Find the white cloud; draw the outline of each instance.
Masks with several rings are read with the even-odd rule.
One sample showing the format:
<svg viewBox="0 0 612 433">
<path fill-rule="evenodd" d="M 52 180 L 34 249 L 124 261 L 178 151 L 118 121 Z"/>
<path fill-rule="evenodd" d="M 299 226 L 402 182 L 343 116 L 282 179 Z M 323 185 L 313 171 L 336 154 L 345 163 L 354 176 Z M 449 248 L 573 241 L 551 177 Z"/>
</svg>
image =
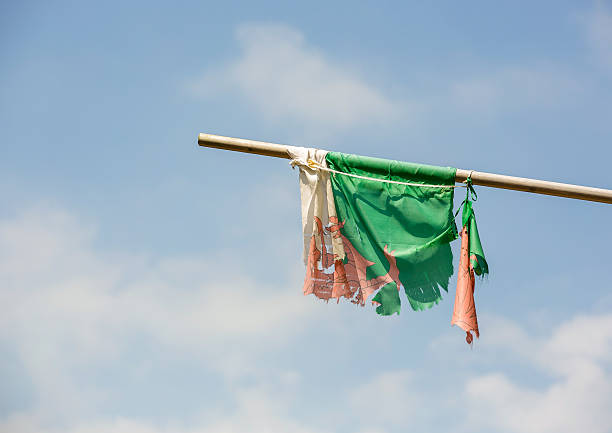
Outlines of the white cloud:
<svg viewBox="0 0 612 433">
<path fill-rule="evenodd" d="M 518 110 L 570 107 L 587 91 L 585 84 L 570 69 L 543 59 L 536 63 L 510 65 L 493 69 L 481 64 L 472 74 L 460 76 L 449 74 L 441 76 L 441 83 L 427 95 L 410 99 L 393 99 L 323 52 L 308 44 L 303 35 L 295 29 L 284 25 L 254 24 L 237 27 L 236 35 L 241 51 L 239 55 L 227 63 L 211 68 L 189 88 L 195 93 L 208 99 L 221 98 L 226 102 L 235 103 L 234 98 L 252 108 L 255 113 L 278 127 L 289 125 L 293 131 L 298 130 L 308 140 L 327 139 L 329 135 L 367 125 L 405 125 L 407 121 L 416 128 L 422 124 L 439 123 L 441 112 L 454 117 L 463 113 L 480 117 Z M 612 35 L 607 24 L 611 17 L 600 11 L 592 21 L 593 40 L 605 51 L 612 45 L 607 41 Z"/>
<path fill-rule="evenodd" d="M 69 427 L 55 428 L 49 428 L 42 425 L 35 417 L 15 415 L 0 423 L 0 432 L 13 433 L 243 433 L 258 432 L 281 433 L 324 433 L 328 431 L 309 427 L 287 415 L 286 409 L 282 403 L 282 396 L 272 396 L 258 388 L 240 390 L 236 392 L 238 403 L 235 410 L 218 416 L 214 416 L 212 420 L 204 420 L 188 425 L 177 423 L 152 423 L 143 419 L 120 417 L 114 419 L 92 420 L 81 422 Z"/>
<path fill-rule="evenodd" d="M 612 68 L 612 13 L 606 8 L 604 3 L 599 2 L 597 6 L 591 13 L 587 15 L 586 26 L 588 41 L 595 57 L 600 62 L 607 67 Z"/>
<path fill-rule="evenodd" d="M 260 115 L 275 123 L 294 122 L 299 125 L 311 128 L 322 128 L 328 131 L 340 131 L 367 123 L 384 121 L 397 116 L 402 108 L 347 68 L 306 43 L 302 34 L 287 25 L 242 25 L 237 29 L 236 36 L 242 52 L 239 57 L 215 71 L 209 71 L 194 87 L 198 93 L 205 96 L 234 94 L 251 105 Z"/>
<path fill-rule="evenodd" d="M 145 257 L 117 256 L 94 249 L 95 231 L 66 211 L 40 207 L 0 221 L 0 306 L 0 340 L 15 346 L 19 357 L 35 389 L 37 405 L 41 416 L 55 418 L 77 414 L 86 415 L 109 396 L 98 389 L 89 388 L 74 377 L 75 370 L 103 365 L 116 359 L 129 348 L 135 336 L 150 338 L 161 351 L 179 349 L 183 354 L 210 361 L 206 364 L 227 374 L 248 371 L 251 356 L 304 329 L 321 310 L 303 298 L 297 283 L 294 289 L 263 287 L 243 274 L 239 252 L 226 260 L 215 256 L 169 258 L 156 260 Z"/>
<path fill-rule="evenodd" d="M 549 108 L 574 102 L 576 97 L 582 92 L 580 83 L 568 73 L 553 65 L 538 65 L 536 66 L 526 66 L 508 67 L 493 71 L 473 77 L 455 81 L 451 87 L 450 94 L 451 100 L 459 110 L 463 109 L 478 112 L 479 114 L 527 108 Z"/>
<path fill-rule="evenodd" d="M 453 332 L 433 343 L 430 349 L 443 356 L 440 365 L 433 363 L 432 368 L 448 368 L 451 374 L 442 373 L 440 380 L 432 379 L 431 369 L 390 371 L 378 375 L 349 393 L 349 400 L 362 425 L 434 431 L 452 430 L 465 432 L 560 433 L 584 431 L 599 433 L 612 432 L 612 371 L 609 364 L 612 359 L 612 314 L 573 317 L 554 328 L 551 335 L 540 337 L 513 321 L 504 318 L 487 316 L 487 335 L 496 337 L 476 341 L 475 353 L 466 353 L 465 343 L 458 340 Z M 535 375 L 539 380 L 531 380 Z"/>
<path fill-rule="evenodd" d="M 49 427 L 54 419 L 66 421 L 61 430 L 75 433 L 116 432 L 167 433 L 269 431 L 309 433 L 314 430 L 290 415 L 289 403 L 302 379 L 295 371 L 275 371 L 273 384 L 257 388 L 234 387 L 235 408 L 187 426 L 167 425 L 136 418 L 101 419 L 95 408 L 113 396 L 74 377 L 73 370 L 102 367 L 121 357 L 136 334 L 153 340 L 160 350 L 178 350 L 226 373 L 247 370 L 254 352 L 310 326 L 321 306 L 305 301 L 301 294 L 257 286 L 235 266 L 228 269 L 209 257 L 154 260 L 146 257 L 119 257 L 97 251 L 93 246 L 97 232 L 69 213 L 43 207 L 0 221 L 0 249 L 4 265 L 0 270 L 2 314 L 0 318 L 0 340 L 13 343 L 36 393 L 36 405 L 28 412 L 9 416 L 0 423 L 0 431 L 56 432 Z M 431 379 L 406 369 L 384 372 L 361 385 L 339 392 L 345 396 L 333 410 L 354 414 L 360 429 L 397 428 L 408 425 L 430 426 L 435 422 L 444 425 L 437 413 L 456 410 L 454 427 L 468 431 L 551 432 L 587 431 L 597 433 L 612 430 L 612 373 L 609 367 L 612 356 L 612 315 L 578 316 L 563 323 L 548 337 L 537 337 L 512 321 L 488 319 L 488 334 L 498 338 L 480 342 L 503 353 L 502 358 L 545 376 L 547 383 L 537 387 L 508 373 L 508 362 L 487 373 L 470 375 L 468 363 L 453 362 L 454 384 L 423 383 Z M 241 351 L 231 349 L 237 344 Z"/>
<path fill-rule="evenodd" d="M 536 387 L 514 381 L 505 374 L 493 373 L 473 378 L 466 383 L 466 400 L 469 404 L 470 413 L 469 423 L 470 427 L 522 433 L 541 432 L 566 432 L 587 431 L 595 433 L 612 431 L 612 376 L 609 366 L 612 355 L 612 315 L 597 316 L 579 316 L 564 323 L 556 329 L 550 338 L 540 339 L 528 337 L 528 333 L 512 331 L 510 335 L 521 338 L 502 339 L 499 344 L 507 346 L 499 350 L 508 350 L 514 355 L 533 366 L 545 376 L 552 377 L 551 383 L 544 387 Z"/>
<path fill-rule="evenodd" d="M 423 409 L 419 403 L 422 399 L 418 392 L 410 388 L 417 388 L 413 383 L 413 373 L 408 370 L 398 370 L 379 374 L 364 384 L 351 391 L 349 401 L 356 415 L 365 426 L 381 424 L 402 425 L 407 420 L 419 414 Z"/>
</svg>

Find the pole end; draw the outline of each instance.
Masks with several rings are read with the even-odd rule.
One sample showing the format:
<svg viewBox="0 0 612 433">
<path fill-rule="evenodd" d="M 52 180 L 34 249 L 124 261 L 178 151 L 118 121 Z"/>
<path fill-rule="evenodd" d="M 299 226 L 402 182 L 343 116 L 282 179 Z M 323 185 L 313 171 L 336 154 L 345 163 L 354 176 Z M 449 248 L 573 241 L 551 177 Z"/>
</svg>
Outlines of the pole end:
<svg viewBox="0 0 612 433">
<path fill-rule="evenodd" d="M 207 134 L 201 133 L 199 133 L 198 136 L 198 141 L 197 139 L 198 146 L 204 146 L 205 144 Z"/>
</svg>

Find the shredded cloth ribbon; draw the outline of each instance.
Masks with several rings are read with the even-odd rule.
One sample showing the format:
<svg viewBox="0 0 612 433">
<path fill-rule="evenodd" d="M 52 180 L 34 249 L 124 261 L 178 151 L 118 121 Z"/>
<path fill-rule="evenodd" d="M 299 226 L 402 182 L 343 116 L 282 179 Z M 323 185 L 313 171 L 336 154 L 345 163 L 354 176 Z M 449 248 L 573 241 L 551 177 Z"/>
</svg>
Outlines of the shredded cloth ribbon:
<svg viewBox="0 0 612 433">
<path fill-rule="evenodd" d="M 471 199 L 477 200 L 477 196 L 472 184 L 470 176 L 466 179 L 467 193 L 466 198 L 463 202 L 461 241 L 461 249 L 456 292 L 455 302 L 451 325 L 457 325 L 466 332 L 466 343 L 471 344 L 473 340 L 472 331 L 479 338 L 479 331 L 474 299 L 475 281 L 474 273 L 482 277 L 489 272 L 480 241 Z"/>
</svg>

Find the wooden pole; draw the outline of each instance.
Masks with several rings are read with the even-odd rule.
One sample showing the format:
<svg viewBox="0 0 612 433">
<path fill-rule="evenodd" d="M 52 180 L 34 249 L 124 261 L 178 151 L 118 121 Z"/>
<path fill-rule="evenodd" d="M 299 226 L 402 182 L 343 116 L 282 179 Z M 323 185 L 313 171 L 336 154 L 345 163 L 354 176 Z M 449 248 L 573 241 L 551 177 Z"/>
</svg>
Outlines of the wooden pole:
<svg viewBox="0 0 612 433">
<path fill-rule="evenodd" d="M 612 204 L 612 190 L 560 183 L 481 172 L 471 170 L 457 169 L 456 174 L 456 181 L 463 184 L 470 174 L 474 185 L 478 185 L 499 188 L 577 199 Z M 286 145 L 201 133 L 197 136 L 199 146 L 235 151 L 262 155 L 281 158 L 290 159 L 288 151 L 295 147 Z"/>
</svg>

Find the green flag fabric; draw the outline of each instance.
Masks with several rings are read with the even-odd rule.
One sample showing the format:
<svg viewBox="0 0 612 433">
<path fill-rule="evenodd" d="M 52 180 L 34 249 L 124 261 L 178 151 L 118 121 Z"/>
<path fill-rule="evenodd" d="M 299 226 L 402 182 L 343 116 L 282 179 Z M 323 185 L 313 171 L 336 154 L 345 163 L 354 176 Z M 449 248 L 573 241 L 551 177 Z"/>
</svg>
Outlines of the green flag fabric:
<svg viewBox="0 0 612 433">
<path fill-rule="evenodd" d="M 441 298 L 441 289 L 448 290 L 449 279 L 453 273 L 452 254 L 449 243 L 458 237 L 453 215 L 453 200 L 456 169 L 416 164 L 331 152 L 326 155 L 327 168 L 340 172 L 364 177 L 360 178 L 331 172 L 331 183 L 340 232 L 348 254 L 343 263 L 352 269 L 350 261 L 352 257 L 357 272 L 346 272 L 351 288 L 359 287 L 358 300 L 362 303 L 366 300 L 363 296 L 378 291 L 372 300 L 378 305 L 376 311 L 383 316 L 401 312 L 399 291 L 403 290 L 413 310 L 422 310 L 437 304 Z M 429 185 L 425 187 L 375 181 L 370 178 L 399 182 Z"/>
<path fill-rule="evenodd" d="M 468 226 L 469 240 L 469 252 L 470 262 L 477 276 L 483 276 L 489 273 L 488 265 L 486 260 L 484 254 L 477 227 L 475 215 L 472 204 L 472 202 L 469 198 L 470 191 L 472 188 L 470 184 L 468 184 L 468 195 L 464 203 L 462 215 L 462 224 L 464 227 Z"/>
</svg>

